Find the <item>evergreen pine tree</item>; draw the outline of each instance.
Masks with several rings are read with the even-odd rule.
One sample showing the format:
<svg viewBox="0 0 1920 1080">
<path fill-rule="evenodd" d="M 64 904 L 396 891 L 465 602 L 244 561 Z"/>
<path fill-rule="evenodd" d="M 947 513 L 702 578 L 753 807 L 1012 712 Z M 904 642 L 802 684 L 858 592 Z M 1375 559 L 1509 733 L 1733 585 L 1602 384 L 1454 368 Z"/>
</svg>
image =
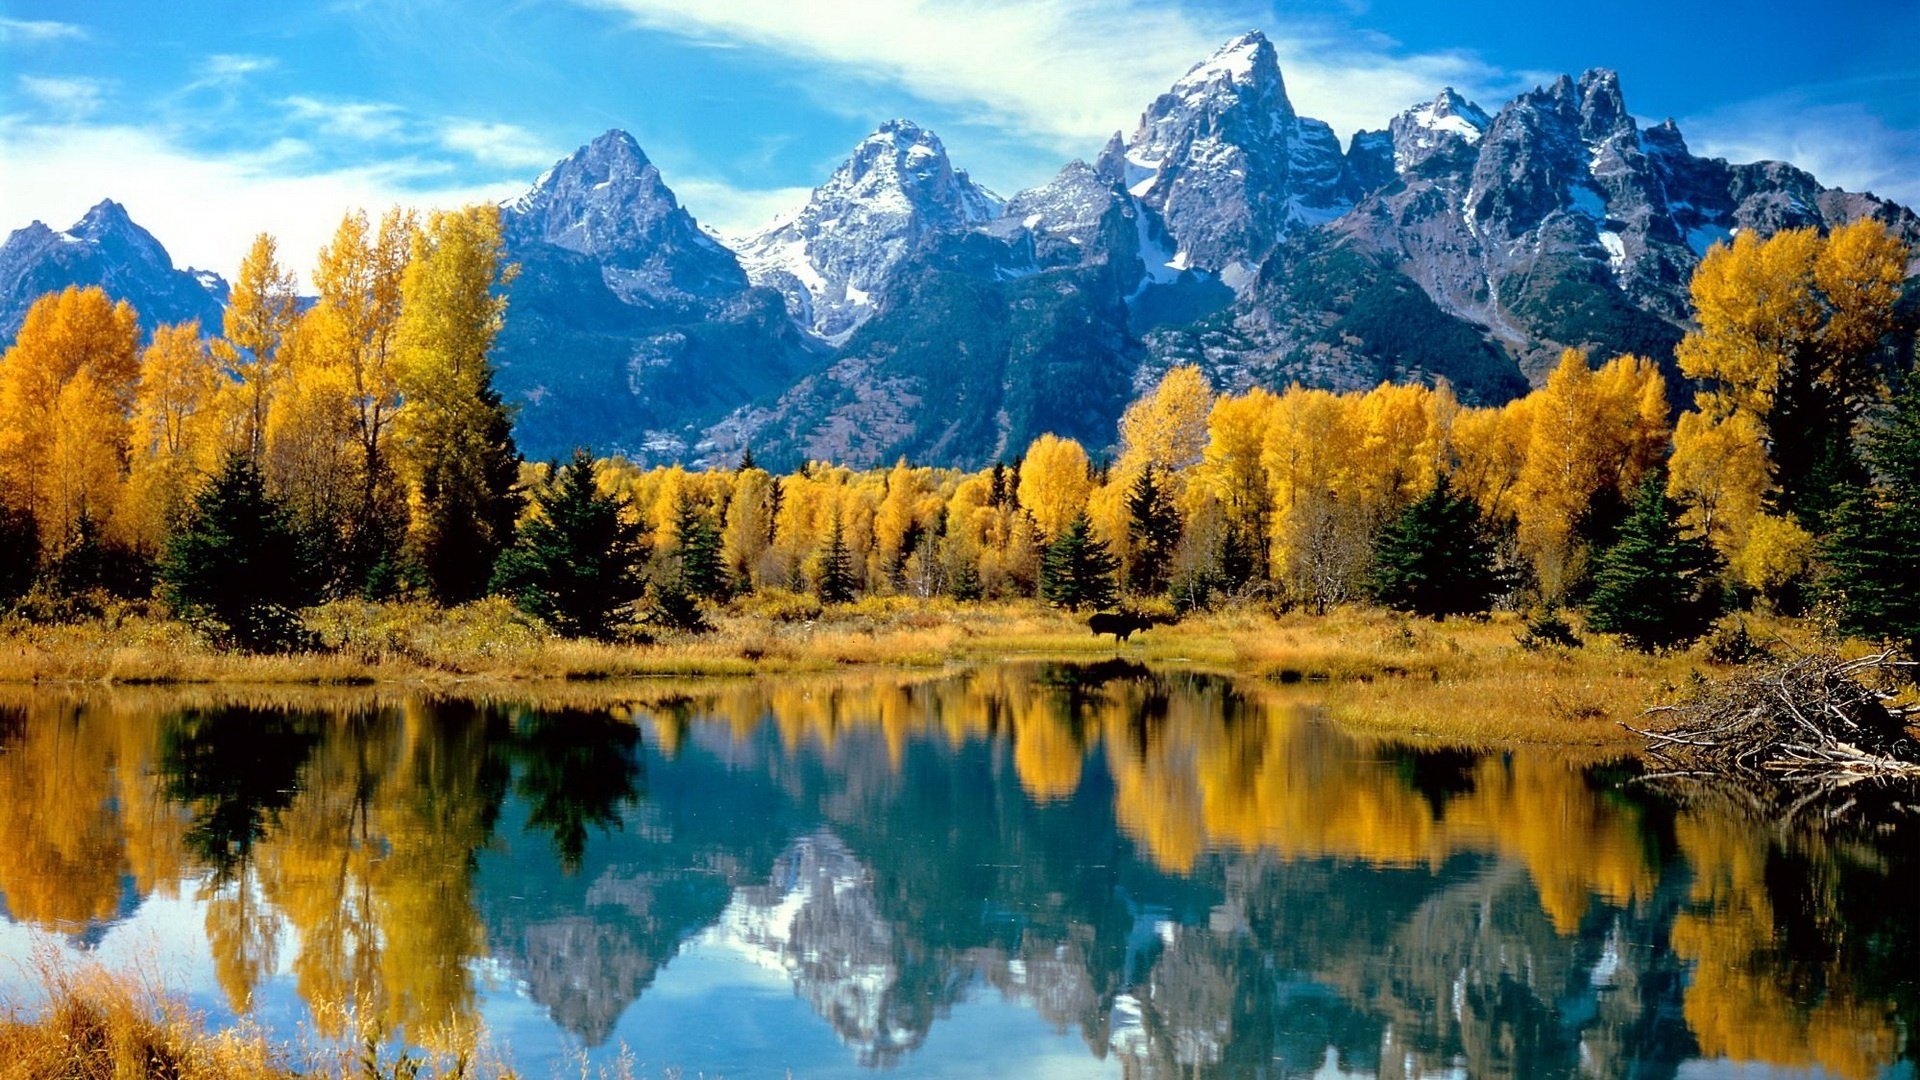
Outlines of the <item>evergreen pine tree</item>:
<svg viewBox="0 0 1920 1080">
<path fill-rule="evenodd" d="M 641 572 L 645 549 L 639 526 L 625 518 L 624 500 L 598 491 L 595 464 L 585 451 L 578 451 L 535 496 L 538 512 L 522 522 L 515 545 L 501 558 L 492 587 L 566 635 L 606 638 L 616 629 L 618 610 L 640 598 L 645 587 Z"/>
<path fill-rule="evenodd" d="M 180 527 L 169 539 L 159 568 L 164 599 L 184 616 L 208 626 L 224 641 L 251 652 L 288 648 L 297 640 L 296 610 L 314 599 L 295 529 L 286 507 L 267 494 L 259 467 L 244 453 L 234 453 L 193 500 Z"/>
<path fill-rule="evenodd" d="M 816 585 L 817 598 L 824 604 L 845 603 L 853 600 L 855 585 L 851 553 L 845 539 L 844 529 L 840 519 L 836 514 L 831 523 L 827 547 L 823 555 Z"/>
<path fill-rule="evenodd" d="M 743 448 L 742 454 L 736 466 L 736 472 L 745 472 L 757 468 L 758 464 L 750 448 Z"/>
<path fill-rule="evenodd" d="M 1648 652 L 1688 644 L 1706 632 L 1719 612 L 1719 596 L 1714 574 L 1719 560 L 1705 539 L 1682 534 L 1679 506 L 1665 494 L 1665 476 L 1656 472 L 1643 483 L 1619 529 L 1619 539 L 1599 556 L 1588 601 L 1589 625 L 1595 630 L 1619 634 L 1630 645 Z"/>
<path fill-rule="evenodd" d="M 26 593 L 31 584 L 40 559 L 40 538 L 36 520 L 31 513 L 0 503 L 0 605 L 13 600 Z"/>
<path fill-rule="evenodd" d="M 1129 521 L 1128 530 L 1133 553 L 1127 583 L 1135 595 L 1154 594 L 1166 589 L 1172 558 L 1181 535 L 1181 520 L 1170 491 L 1157 481 L 1154 466 L 1148 462 L 1130 489 L 1128 497 Z"/>
<path fill-rule="evenodd" d="M 1041 592 L 1044 599 L 1062 608 L 1103 607 L 1111 605 L 1116 599 L 1115 575 L 1118 563 L 1104 542 L 1092 535 L 1090 519 L 1084 511 L 1075 517 L 1046 551 L 1041 563 Z"/>
<path fill-rule="evenodd" d="M 722 537 L 719 529 L 690 493 L 683 489 L 676 500 L 674 530 L 680 587 L 693 596 L 710 600 L 724 599 L 729 579 L 724 565 Z"/>
<path fill-rule="evenodd" d="M 1851 490 L 1830 517 L 1831 529 L 1822 542 L 1822 594 L 1832 609 L 1841 630 L 1870 639 L 1898 642 L 1914 657 L 1920 657 L 1920 525 L 1920 383 L 1913 384 L 1898 397 L 1885 425 L 1866 438 L 1866 457 L 1878 484 Z"/>
<path fill-rule="evenodd" d="M 1375 542 L 1369 586 L 1375 599 L 1388 607 L 1436 619 L 1451 615 L 1485 613 L 1505 586 L 1498 570 L 1493 546 L 1486 539 L 1474 501 L 1453 494 L 1448 477 L 1443 475 L 1429 493 L 1412 504 L 1385 528 Z"/>
</svg>

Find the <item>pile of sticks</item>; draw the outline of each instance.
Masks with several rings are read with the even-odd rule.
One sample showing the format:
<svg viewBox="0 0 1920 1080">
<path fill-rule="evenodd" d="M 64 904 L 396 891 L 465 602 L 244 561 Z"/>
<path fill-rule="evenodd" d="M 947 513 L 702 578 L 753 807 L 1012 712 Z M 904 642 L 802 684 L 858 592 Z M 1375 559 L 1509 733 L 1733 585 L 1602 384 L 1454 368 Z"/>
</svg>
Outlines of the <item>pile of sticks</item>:
<svg viewBox="0 0 1920 1080">
<path fill-rule="evenodd" d="M 1721 681 L 1698 686 L 1674 703 L 1648 710 L 1653 721 L 1646 729 L 1628 727 L 1647 740 L 1646 752 L 1660 770 L 1649 777 L 1769 778 L 1830 784 L 1862 779 L 1920 778 L 1920 746 L 1909 729 L 1917 707 L 1903 702 L 1902 687 L 1912 683 L 1914 665 L 1888 651 L 1846 660 L 1833 654 L 1805 655 L 1754 666 Z"/>
</svg>

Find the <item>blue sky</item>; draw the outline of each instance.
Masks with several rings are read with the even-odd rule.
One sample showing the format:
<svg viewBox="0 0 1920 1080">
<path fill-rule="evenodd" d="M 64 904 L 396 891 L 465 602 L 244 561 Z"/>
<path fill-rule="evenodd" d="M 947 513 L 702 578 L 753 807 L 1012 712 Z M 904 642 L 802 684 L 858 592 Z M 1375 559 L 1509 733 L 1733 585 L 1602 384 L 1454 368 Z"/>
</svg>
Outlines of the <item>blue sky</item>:
<svg viewBox="0 0 1920 1080">
<path fill-rule="evenodd" d="M 1230 35 L 1257 26 L 1276 41 L 1295 106 L 1349 135 L 1451 84 L 1489 108 L 1558 73 L 1605 65 L 1620 70 L 1630 109 L 1645 119 L 1677 118 L 1695 150 L 1743 159 L 1786 157 L 1831 182 L 1920 202 L 1920 1 L 1720 4 L 1641 0 L 1615 4 L 1536 5 L 1420 0 L 1314 0 L 1305 4 L 1132 0 L 372 0 L 309 4 L 0 0 L 0 230 L 38 218 L 62 228 L 102 196 L 120 199 L 172 249 L 177 261 L 229 271 L 254 231 L 273 231 L 303 269 L 346 207 L 401 202 L 435 205 L 514 194 L 556 158 L 610 126 L 632 130 L 695 215 L 724 231 L 752 229 L 795 201 L 881 119 L 905 115 L 941 133 L 958 165 L 1005 194 L 1044 179 L 1069 157 L 1093 155 L 1110 132 L 1131 126 L 1148 100 Z"/>
</svg>

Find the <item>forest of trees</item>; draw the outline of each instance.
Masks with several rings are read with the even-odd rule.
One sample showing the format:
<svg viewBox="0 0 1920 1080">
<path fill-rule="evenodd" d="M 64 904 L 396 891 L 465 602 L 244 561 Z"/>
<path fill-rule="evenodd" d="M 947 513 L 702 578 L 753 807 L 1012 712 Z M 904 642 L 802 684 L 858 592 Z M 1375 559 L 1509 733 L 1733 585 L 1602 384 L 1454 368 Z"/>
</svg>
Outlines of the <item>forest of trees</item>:
<svg viewBox="0 0 1920 1080">
<path fill-rule="evenodd" d="M 1920 402 L 1894 346 L 1908 252 L 1877 223 L 1737 237 L 1707 254 L 1692 283 L 1696 326 L 1677 351 L 1685 393 L 1645 357 L 1595 358 L 1570 349 L 1538 390 L 1498 408 L 1467 407 L 1444 385 L 1387 385 L 1349 395 L 1296 387 L 1218 395 L 1196 367 L 1172 368 L 1124 413 L 1110 454 L 1042 435 L 1016 460 L 975 472 L 910 465 L 865 472 L 819 462 L 777 477 L 752 462 L 700 471 L 580 457 L 562 468 L 520 462 L 487 357 L 506 312 L 498 213 L 482 206 L 429 216 L 349 214 L 317 260 L 307 305 L 267 235 L 249 250 L 219 333 L 191 324 L 161 327 L 143 347 L 132 310 L 89 288 L 42 297 L 0 363 L 0 599 L 31 619 L 84 616 L 90 596 L 154 597 L 241 648 L 292 644 L 300 607 L 331 598 L 414 596 L 452 605 L 499 592 L 565 633 L 614 638 L 640 625 L 699 630 L 711 606 L 748 594 L 808 594 L 825 604 L 887 594 L 972 600 L 1037 596 L 1066 607 L 1165 603 L 1179 613 L 1238 600 L 1317 611 L 1363 601 L 1439 617 L 1495 608 L 1586 609 L 1589 626 L 1651 649 L 1690 642 L 1730 605 L 1827 614 L 1845 631 L 1911 644 L 1920 638 L 1920 542 Z"/>
</svg>

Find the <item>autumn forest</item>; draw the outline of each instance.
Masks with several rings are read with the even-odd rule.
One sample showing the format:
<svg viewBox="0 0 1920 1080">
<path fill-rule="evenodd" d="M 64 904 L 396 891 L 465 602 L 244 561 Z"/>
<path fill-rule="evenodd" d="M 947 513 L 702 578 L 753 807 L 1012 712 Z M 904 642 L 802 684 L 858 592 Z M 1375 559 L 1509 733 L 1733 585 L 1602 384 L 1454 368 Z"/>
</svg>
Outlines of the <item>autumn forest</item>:
<svg viewBox="0 0 1920 1080">
<path fill-rule="evenodd" d="M 457 212 L 348 214 L 314 264 L 308 304 L 271 236 L 254 241 L 220 327 L 164 325 L 143 342 L 135 311 L 94 289 L 69 289 L 36 302 L 0 369 L 0 597 L 28 622 L 92 617 L 115 602 L 156 603 L 228 645 L 256 651 L 310 645 L 299 612 L 329 599 L 415 597 L 450 606 L 503 594 L 556 633 L 628 640 L 705 630 L 716 604 L 829 605 L 891 595 L 971 601 L 1032 597 L 1083 611 L 1123 604 L 1172 616 L 1239 602 L 1318 612 L 1369 603 L 1436 617 L 1508 608 L 1531 612 L 1550 637 L 1570 635 L 1562 609 L 1643 649 L 1684 645 L 1739 606 L 1792 616 L 1818 611 L 1848 633 L 1911 640 L 1920 620 L 1890 585 L 1910 579 L 1920 399 L 1902 389 L 1900 290 L 1909 255 L 1877 222 L 1738 238 L 1711 251 L 1691 283 L 1696 325 L 1669 368 L 1641 356 L 1596 357 L 1570 350 L 1537 390 L 1498 407 L 1463 404 L 1443 381 L 1342 394 L 1296 386 L 1219 394 L 1194 367 L 1167 369 L 1124 414 L 1111 450 L 1042 435 L 1020 458 L 977 473 L 901 463 L 865 473 L 821 461 L 776 477 L 745 457 L 731 468 L 638 468 L 618 459 L 523 463 L 487 355 L 507 313 L 498 212 L 480 206 Z"/>
</svg>

